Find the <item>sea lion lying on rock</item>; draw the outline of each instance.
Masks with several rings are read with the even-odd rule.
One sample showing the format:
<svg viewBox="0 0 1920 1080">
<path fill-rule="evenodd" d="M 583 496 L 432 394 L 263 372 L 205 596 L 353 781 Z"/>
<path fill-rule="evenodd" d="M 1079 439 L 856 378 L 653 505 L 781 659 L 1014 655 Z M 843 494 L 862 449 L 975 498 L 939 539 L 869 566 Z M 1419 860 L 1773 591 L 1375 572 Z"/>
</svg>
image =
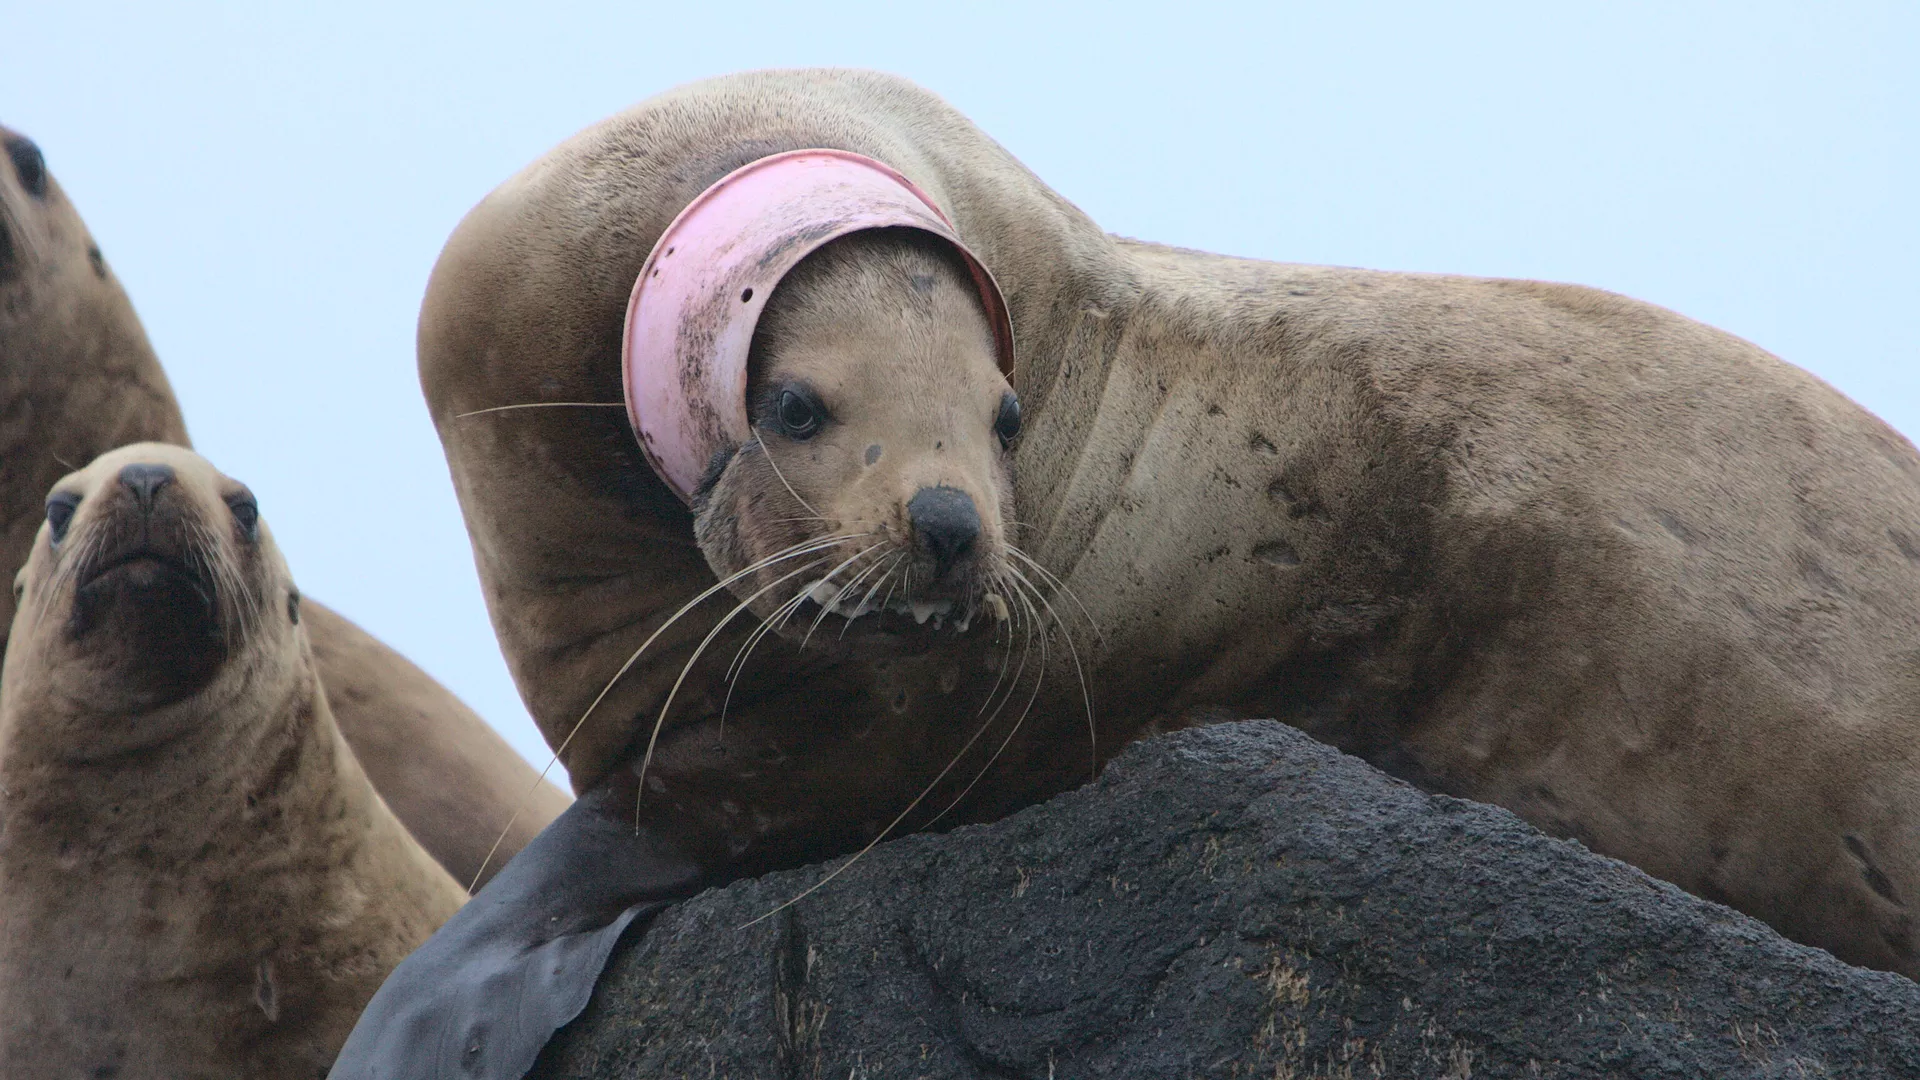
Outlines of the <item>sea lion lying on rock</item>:
<svg viewBox="0 0 1920 1080">
<path fill-rule="evenodd" d="M 110 449 L 142 440 L 189 446 L 179 407 L 126 294 L 31 139 L 0 127 L 0 384 L 0 568 L 9 580 L 24 562 L 43 518 L 45 493 L 58 478 Z M 501 840 L 486 877 L 566 805 L 566 797 L 538 776 L 485 722 L 413 664 L 344 618 L 309 599 L 305 608 L 315 656 L 343 731 L 378 788 L 415 835 L 464 884 L 473 880 L 494 841 Z M 0 655 L 13 613 L 11 600 L 0 596 Z"/>
<path fill-rule="evenodd" d="M 372 787 L 335 725 L 306 637 L 301 601 L 250 492 L 183 448 L 139 443 L 110 453 L 53 486 L 39 540 L 13 588 L 16 611 L 0 689 L 0 1056 L 7 1078 L 317 1077 L 328 1067 L 355 1018 L 388 971 L 460 906 L 467 894 L 410 836 Z"/>
<path fill-rule="evenodd" d="M 496 628 L 523 695 L 585 797 L 382 988 L 335 1075 L 436 1075 L 429 1055 L 407 1058 L 402 1031 L 473 1032 L 472 1075 L 514 1076 L 585 997 L 594 961 L 579 963 L 509 1030 L 493 1001 L 558 955 L 601 957 L 627 919 L 700 885 L 855 849 L 890 828 L 989 818 L 1076 784 L 1128 740 L 1195 705 L 1283 719 L 1427 788 L 1496 803 L 1857 963 L 1920 974 L 1909 905 L 1920 892 L 1920 666 L 1920 455 L 1894 431 L 1811 376 L 1738 339 L 1645 303 L 1568 285 L 1271 264 L 1112 238 L 931 93 L 882 74 L 809 71 L 742 74 L 676 89 L 576 135 L 491 193 L 456 229 L 435 268 L 420 318 L 420 371 L 469 525 Z M 898 172 L 893 217 L 850 234 L 832 200 L 734 199 L 746 180 L 811 147 Z M 998 353 L 1001 294 L 1017 348 L 1010 370 Z"/>
</svg>

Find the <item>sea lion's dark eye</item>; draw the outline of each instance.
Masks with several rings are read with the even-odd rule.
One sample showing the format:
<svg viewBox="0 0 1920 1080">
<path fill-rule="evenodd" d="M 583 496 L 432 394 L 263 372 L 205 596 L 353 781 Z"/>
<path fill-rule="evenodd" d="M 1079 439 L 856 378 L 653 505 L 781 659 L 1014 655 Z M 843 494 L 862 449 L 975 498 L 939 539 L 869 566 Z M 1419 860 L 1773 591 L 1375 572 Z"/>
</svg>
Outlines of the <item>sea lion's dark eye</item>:
<svg viewBox="0 0 1920 1080">
<path fill-rule="evenodd" d="M 1017 396 L 1009 390 L 1003 395 L 994 424 L 994 429 L 1003 448 L 1007 447 L 1020 431 L 1021 423 L 1021 410 Z"/>
<path fill-rule="evenodd" d="M 809 438 L 818 431 L 822 423 L 820 407 L 810 394 L 800 389 L 791 388 L 781 391 L 778 400 L 778 419 L 785 434 L 794 439 L 803 440 Z"/>
<path fill-rule="evenodd" d="M 7 139 L 5 148 L 14 168 L 21 187 L 30 195 L 37 198 L 44 197 L 47 189 L 47 175 L 44 158 L 41 150 L 33 141 L 22 136 L 12 136 Z"/>
<path fill-rule="evenodd" d="M 243 536 L 249 541 L 256 540 L 258 536 L 258 516 L 257 501 L 250 491 L 243 489 L 241 491 L 228 495 L 225 500 L 230 509 Z"/>
<path fill-rule="evenodd" d="M 46 519 L 49 525 L 51 542 L 57 546 L 66 536 L 75 512 L 81 500 L 80 495 L 69 492 L 56 492 L 49 496 L 46 505 Z"/>
</svg>

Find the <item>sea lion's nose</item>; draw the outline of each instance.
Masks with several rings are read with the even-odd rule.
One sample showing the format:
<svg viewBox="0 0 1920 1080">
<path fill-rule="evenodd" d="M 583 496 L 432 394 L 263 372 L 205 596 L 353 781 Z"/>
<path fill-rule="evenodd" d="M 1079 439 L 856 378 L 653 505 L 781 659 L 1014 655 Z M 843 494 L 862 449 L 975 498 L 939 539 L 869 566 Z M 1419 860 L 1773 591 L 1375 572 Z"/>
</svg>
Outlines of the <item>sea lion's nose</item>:
<svg viewBox="0 0 1920 1080">
<path fill-rule="evenodd" d="M 150 511 L 156 494 L 176 477 L 175 471 L 170 465 L 137 463 L 124 466 L 118 475 L 119 482 L 131 492 L 142 509 Z"/>
<path fill-rule="evenodd" d="M 981 531 L 981 520 L 971 496 L 959 489 L 943 485 L 920 489 L 907 504 L 908 515 L 914 530 L 916 542 L 936 563 L 936 577 L 944 577 L 952 567 L 972 552 Z"/>
</svg>

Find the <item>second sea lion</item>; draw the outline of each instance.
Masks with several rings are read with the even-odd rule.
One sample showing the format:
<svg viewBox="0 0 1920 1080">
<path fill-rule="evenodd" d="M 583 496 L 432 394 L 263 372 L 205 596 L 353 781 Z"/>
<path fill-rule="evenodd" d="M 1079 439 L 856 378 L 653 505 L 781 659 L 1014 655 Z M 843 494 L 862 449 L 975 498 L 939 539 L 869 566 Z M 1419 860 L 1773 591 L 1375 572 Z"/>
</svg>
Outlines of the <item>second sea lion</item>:
<svg viewBox="0 0 1920 1080">
<path fill-rule="evenodd" d="M 24 563 L 43 516 L 44 495 L 56 479 L 115 447 L 144 440 L 190 446 L 178 404 L 127 295 L 32 139 L 0 127 L 0 368 L 0 570 L 9 577 Z M 567 804 L 566 796 L 538 776 L 482 719 L 413 664 L 343 617 L 309 599 L 307 609 L 314 652 L 343 731 L 378 788 L 417 837 L 464 885 L 474 879 L 496 839 L 502 840 L 483 881 Z M 0 595 L 0 655 L 4 654 L 13 601 Z"/>
<path fill-rule="evenodd" d="M 374 790 L 337 729 L 307 643 L 301 599 L 248 490 L 184 448 L 138 443 L 109 453 L 53 486 L 39 540 L 14 588 L 17 611 L 0 689 L 0 1058 L 10 1079 L 315 1077 L 329 1067 L 352 1022 L 387 972 L 463 903 L 466 892 L 418 845 Z"/>
</svg>

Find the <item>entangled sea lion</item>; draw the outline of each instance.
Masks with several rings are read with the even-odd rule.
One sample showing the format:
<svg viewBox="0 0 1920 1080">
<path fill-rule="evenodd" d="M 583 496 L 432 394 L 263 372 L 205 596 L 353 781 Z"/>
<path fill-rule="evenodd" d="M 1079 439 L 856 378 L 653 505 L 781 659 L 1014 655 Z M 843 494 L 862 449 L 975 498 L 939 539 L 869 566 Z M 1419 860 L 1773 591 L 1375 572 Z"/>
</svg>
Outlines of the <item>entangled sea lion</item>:
<svg viewBox="0 0 1920 1080">
<path fill-rule="evenodd" d="M 14 585 L 15 616 L 0 689 L 0 1060 L 9 1079 L 315 1077 L 327 1070 L 359 1011 L 390 969 L 460 906 L 467 894 L 411 836 L 374 790 L 336 727 L 307 640 L 300 597 L 248 490 L 184 448 L 147 442 L 115 450 L 54 485 L 35 549 Z"/>
<path fill-rule="evenodd" d="M 437 1027 L 476 1035 L 470 1075 L 516 1076 L 582 1002 L 613 938 L 633 919 L 701 885 L 858 848 L 891 828 L 992 817 L 1076 784 L 1127 741 L 1198 706 L 1282 719 L 1430 789 L 1493 802 L 1859 963 L 1920 975 L 1909 905 L 1920 892 L 1920 458 L 1905 439 L 1816 379 L 1741 340 L 1653 306 L 1579 286 L 1262 263 L 1110 237 L 940 99 L 895 77 L 805 70 L 734 75 L 669 91 L 573 137 L 495 190 L 458 226 L 434 271 L 420 317 L 420 373 L 467 518 L 495 626 L 523 695 L 584 797 L 381 989 L 335 1075 L 441 1075 L 398 1034 Z M 849 234 L 833 187 L 807 188 L 794 161 L 855 158 L 895 175 L 890 217 Z M 508 1030 L 492 1002 L 564 953 L 573 963 Z M 999 356 L 1002 294 L 1015 352 Z M 741 199 L 754 176 L 789 182 Z"/>
<path fill-rule="evenodd" d="M 145 440 L 190 445 L 178 404 L 124 290 L 31 139 L 0 127 L 0 342 L 0 571 L 9 579 L 25 561 L 42 520 L 46 491 L 60 477 L 114 447 Z M 340 725 L 376 785 L 415 835 L 463 884 L 474 880 L 496 838 L 501 844 L 482 881 L 567 804 L 565 796 L 538 776 L 485 722 L 413 664 L 344 618 L 309 599 L 305 608 L 314 650 Z M 0 653 L 4 655 L 13 602 L 0 596 Z"/>
</svg>

